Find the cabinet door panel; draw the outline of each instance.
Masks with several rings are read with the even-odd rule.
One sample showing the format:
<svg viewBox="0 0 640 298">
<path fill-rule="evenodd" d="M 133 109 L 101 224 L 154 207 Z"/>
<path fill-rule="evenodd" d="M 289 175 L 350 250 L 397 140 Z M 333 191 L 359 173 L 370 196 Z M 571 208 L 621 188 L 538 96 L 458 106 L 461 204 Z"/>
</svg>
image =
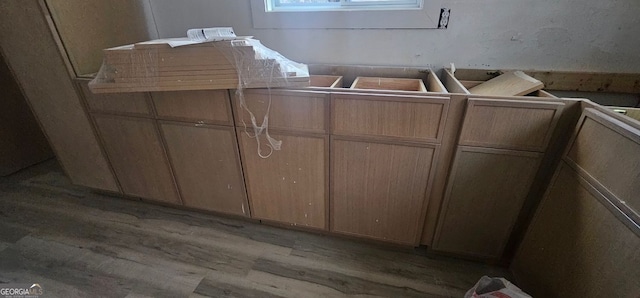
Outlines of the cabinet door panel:
<svg viewBox="0 0 640 298">
<path fill-rule="evenodd" d="M 164 150 L 157 131 L 155 120 L 147 119 L 100 115 L 94 115 L 95 120 L 106 151 L 125 194 L 150 199 L 179 204 L 180 201 Z"/>
<path fill-rule="evenodd" d="M 519 214 L 539 166 L 542 154 L 529 152 L 480 148 L 460 147 L 456 155 L 444 200 L 434 243 L 435 250 L 468 255 L 478 257 L 495 259 L 501 256 L 514 224 Z"/>
<path fill-rule="evenodd" d="M 415 244 L 422 224 L 420 221 L 423 217 L 425 198 L 435 152 L 435 148 L 395 145 L 369 142 L 332 139 L 332 192 L 331 207 L 332 231 L 340 233 L 411 245 Z"/>
<path fill-rule="evenodd" d="M 185 206 L 233 214 L 248 216 L 249 212 L 237 150 L 237 146 L 234 129 L 229 127 L 199 126 L 167 122 L 162 122 L 160 126 L 167 145 L 167 152 L 173 167 L 177 183 Z"/>
<path fill-rule="evenodd" d="M 460 135 L 460 145 L 535 151 L 544 152 L 555 128 L 559 116 L 559 112 L 565 105 L 559 102 L 475 99 L 470 99 L 465 117 L 463 128 Z"/>
<path fill-rule="evenodd" d="M 326 163 L 327 137 L 310 137 L 281 134 L 270 134 L 275 138 L 282 141 L 281 151 L 274 151 L 269 158 L 261 158 L 257 153 L 256 140 L 248 137 L 244 130 L 239 128 L 237 132 L 242 154 L 243 166 L 253 218 L 262 219 L 322 229 L 326 229 L 326 203 L 327 181 Z M 263 147 L 265 140 L 261 140 Z"/>
</svg>

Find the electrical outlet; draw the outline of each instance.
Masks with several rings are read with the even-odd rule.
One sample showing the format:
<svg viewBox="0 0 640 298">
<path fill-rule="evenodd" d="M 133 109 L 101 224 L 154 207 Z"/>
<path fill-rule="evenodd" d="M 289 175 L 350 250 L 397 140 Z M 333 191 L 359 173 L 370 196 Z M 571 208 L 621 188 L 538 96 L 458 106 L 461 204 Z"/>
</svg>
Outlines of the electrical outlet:
<svg viewBox="0 0 640 298">
<path fill-rule="evenodd" d="M 451 9 L 445 8 L 441 8 L 440 16 L 439 18 L 438 29 L 445 29 L 448 27 L 450 14 Z"/>
</svg>

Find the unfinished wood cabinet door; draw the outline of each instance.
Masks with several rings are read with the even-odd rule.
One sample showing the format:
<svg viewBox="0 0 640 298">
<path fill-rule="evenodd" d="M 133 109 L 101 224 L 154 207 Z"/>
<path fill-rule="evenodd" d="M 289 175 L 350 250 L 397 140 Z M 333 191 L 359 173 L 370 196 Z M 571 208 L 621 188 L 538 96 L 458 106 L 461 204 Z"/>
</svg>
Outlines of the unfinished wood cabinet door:
<svg viewBox="0 0 640 298">
<path fill-rule="evenodd" d="M 558 101 L 533 101 L 486 99 L 469 99 L 463 126 L 460 136 L 460 145 L 533 151 L 544 152 L 549 142 L 564 104 Z"/>
<path fill-rule="evenodd" d="M 204 126 L 196 124 L 169 122 L 160 122 L 160 127 L 167 146 L 167 152 L 174 170 L 175 178 L 185 206 L 245 216 L 249 216 L 249 210 L 239 160 L 235 131 L 231 127 L 215 126 Z"/>
<path fill-rule="evenodd" d="M 151 94 L 157 115 L 159 119 L 205 123 L 231 126 L 233 124 L 232 119 L 229 99 L 227 90 L 193 90 L 189 91 L 176 91 L 152 92 Z"/>
<path fill-rule="evenodd" d="M 105 149 L 124 192 L 128 195 L 177 204 L 181 203 L 154 119 L 150 119 L 113 116 L 94 114 L 94 118 Z"/>
<path fill-rule="evenodd" d="M 541 153 L 483 148 L 461 147 L 457 151 L 450 176 L 434 241 L 433 249 L 435 250 L 494 260 L 500 258 L 529 191 L 542 157 Z"/>
<path fill-rule="evenodd" d="M 241 150 L 245 180 L 251 206 L 251 213 L 254 218 L 320 229 L 326 229 L 326 207 L 328 183 L 327 174 L 327 168 L 328 136 L 308 136 L 280 133 L 271 133 L 272 137 L 282 141 L 281 150 L 275 151 L 267 158 L 261 158 L 257 152 L 256 139 L 248 137 L 242 128 L 238 128 L 237 132 Z M 261 140 L 264 155 L 269 153 L 264 144 L 265 140 Z"/>
<path fill-rule="evenodd" d="M 333 232 L 410 245 L 415 245 L 423 223 L 432 165 L 436 151 L 435 147 L 423 147 L 399 145 L 362 141 L 353 141 L 333 138 L 331 148 L 331 228 Z"/>
<path fill-rule="evenodd" d="M 515 257 L 510 268 L 519 282 L 518 286 L 535 297 L 636 297 L 640 290 L 640 227 L 625 215 L 613 202 L 564 163 L 560 167 L 534 217 Z"/>
<path fill-rule="evenodd" d="M 326 117 L 328 114 L 328 93 L 324 92 L 310 91 L 251 89 L 246 89 L 243 91 L 247 108 L 253 113 L 259 126 L 262 122 L 271 101 L 271 106 L 269 110 L 269 128 L 274 129 L 290 131 L 298 131 L 316 133 L 326 133 Z M 236 96 L 234 103 L 234 109 L 236 117 L 236 126 L 242 127 L 246 124 L 249 128 L 251 125 L 251 118 L 248 112 L 244 109 L 240 107 Z"/>
</svg>

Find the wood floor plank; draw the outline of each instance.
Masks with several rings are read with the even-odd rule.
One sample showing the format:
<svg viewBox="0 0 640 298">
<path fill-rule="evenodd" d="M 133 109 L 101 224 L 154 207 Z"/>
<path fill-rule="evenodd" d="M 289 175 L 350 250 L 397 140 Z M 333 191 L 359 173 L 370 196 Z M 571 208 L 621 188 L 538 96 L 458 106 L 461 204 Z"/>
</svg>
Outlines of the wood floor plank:
<svg viewBox="0 0 640 298">
<path fill-rule="evenodd" d="M 247 277 L 247 279 L 263 287 L 270 287 L 286 293 L 286 297 L 294 298 L 299 297 L 351 297 L 332 288 L 318 284 L 304 281 L 296 279 L 292 279 L 259 271 L 251 271 Z M 360 295 L 356 297 L 374 297 L 369 295 Z"/>
<path fill-rule="evenodd" d="M 124 297 L 130 291 L 147 294 L 155 297 L 184 297 L 194 290 L 205 274 L 201 272 L 187 272 L 175 267 L 163 266 L 156 266 L 151 262 L 144 262 L 138 259 L 127 259 L 105 249 L 98 250 L 55 242 L 28 236 L 21 240 L 14 246 L 5 250 L 0 257 L 0 274 L 10 271 L 22 271 L 36 272 L 40 275 L 72 285 L 85 292 L 107 297 L 114 296 Z"/>
<path fill-rule="evenodd" d="M 23 271 L 0 272 L 0 283 L 39 283 L 43 288 L 43 290 L 48 297 L 66 297 L 71 298 L 90 297 L 91 293 L 83 291 L 71 285 L 36 274 L 37 273 L 29 272 L 23 270 Z"/>
<path fill-rule="evenodd" d="M 301 257 L 291 256 L 286 256 L 270 255 L 263 258 L 282 264 L 284 266 L 298 266 L 308 268 L 314 270 L 320 270 L 353 277 L 357 278 L 361 278 L 374 283 L 414 289 L 421 292 L 444 296 L 458 297 L 460 293 L 465 292 L 456 289 L 460 286 L 451 287 L 446 285 L 439 284 L 433 280 L 414 280 L 391 274 L 379 272 L 356 269 L 338 263 L 330 262 L 317 261 Z M 253 270 L 249 273 L 255 272 L 257 270 Z"/>
<path fill-rule="evenodd" d="M 40 176 L 23 183 L 31 191 L 45 190 L 40 193 L 46 196 L 55 196 L 58 201 L 68 202 L 76 207 L 82 206 L 92 209 L 122 214 L 127 214 L 143 220 L 161 220 L 182 223 L 191 226 L 204 226 L 214 230 L 242 237 L 256 241 L 284 247 L 292 248 L 296 240 L 296 234 L 280 233 L 272 228 L 266 226 L 249 224 L 245 221 L 219 217 L 161 206 L 149 204 L 141 204 L 140 202 L 100 195 L 92 193 L 85 188 L 78 190 L 71 190 L 63 185 L 66 177 L 59 173 Z"/>
<path fill-rule="evenodd" d="M 207 238 L 198 238 L 198 233 L 186 229 L 182 230 L 173 228 L 169 226 L 159 226 L 157 221 L 144 222 L 133 218 L 115 218 L 106 213 L 91 214 L 88 218 L 83 218 L 88 214 L 81 209 L 66 213 L 64 203 L 46 210 L 39 210 L 41 204 L 32 204 L 23 202 L 12 205 L 14 217 L 8 217 L 7 220 L 21 221 L 14 216 L 24 216 L 22 220 L 39 215 L 39 221 L 25 223 L 30 226 L 39 229 L 38 236 L 49 240 L 75 244 L 82 246 L 99 249 L 110 247 L 116 250 L 130 250 L 153 256 L 182 262 L 213 270 L 218 270 L 241 275 L 246 275 L 254 258 L 268 249 L 267 244 L 262 245 L 262 249 L 253 249 L 253 257 L 248 253 L 242 255 L 241 250 L 249 250 L 252 246 L 247 246 L 241 241 L 232 241 L 228 242 L 241 244 L 233 247 L 221 247 L 226 243 L 222 238 L 213 236 L 209 233 Z M 58 232 L 65 231 L 64 235 Z M 133 223 L 128 220 L 138 221 Z M 32 194 L 31 199 L 35 199 Z"/>
<path fill-rule="evenodd" d="M 468 261 L 450 258 L 425 256 L 416 254 L 396 248 L 390 248 L 348 241 L 341 239 L 333 239 L 329 238 L 321 241 L 315 241 L 311 239 L 304 239 L 296 243 L 291 255 L 337 265 L 354 270 L 377 273 L 438 285 L 463 291 L 469 290 L 483 275 L 500 276 L 508 276 L 508 272 L 504 269 Z"/>
<path fill-rule="evenodd" d="M 11 224 L 0 222 L 0 242 L 13 243 L 17 242 L 19 240 L 28 235 L 31 231 L 19 225 Z"/>
<path fill-rule="evenodd" d="M 483 275 L 506 276 L 506 271 L 501 268 L 436 256 L 426 256 L 421 252 L 261 225 L 252 222 L 167 207 L 95 193 L 85 188 L 71 185 L 53 161 L 0 180 L 0 282 L 39 282 L 53 297 L 85 297 L 90 296 L 133 297 L 459 297 Z"/>
<path fill-rule="evenodd" d="M 443 295 L 417 290 L 411 287 L 400 285 L 400 286 L 377 282 L 370 279 L 366 279 L 367 274 L 362 274 L 362 277 L 349 275 L 339 272 L 328 270 L 312 268 L 305 266 L 292 265 L 266 259 L 258 259 L 255 263 L 253 269 L 259 271 L 282 277 L 319 285 L 333 289 L 344 295 L 370 295 L 375 296 L 388 295 L 394 297 L 438 297 Z M 443 288 L 441 291 L 446 292 Z"/>
<path fill-rule="evenodd" d="M 270 289 L 260 289 L 260 287 L 251 283 L 247 283 L 239 284 L 218 276 L 211 276 L 206 278 L 199 284 L 194 293 L 200 297 L 236 297 L 259 298 L 275 298 L 286 297 L 275 294 L 269 291 Z"/>
</svg>

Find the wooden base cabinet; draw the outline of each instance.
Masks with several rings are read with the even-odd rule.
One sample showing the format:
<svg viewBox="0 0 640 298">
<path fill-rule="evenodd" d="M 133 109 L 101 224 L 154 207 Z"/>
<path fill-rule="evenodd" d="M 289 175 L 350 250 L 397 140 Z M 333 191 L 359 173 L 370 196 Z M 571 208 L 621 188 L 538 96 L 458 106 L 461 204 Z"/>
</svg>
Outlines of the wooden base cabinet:
<svg viewBox="0 0 640 298">
<path fill-rule="evenodd" d="M 459 137 L 458 146 L 449 177 L 434 237 L 432 248 L 438 251 L 495 261 L 500 260 L 528 197 L 561 113 L 565 104 L 557 100 L 516 100 L 469 98 L 463 124 Z"/>
<path fill-rule="evenodd" d="M 536 297 L 636 297 L 640 291 L 640 218 L 638 211 L 640 206 L 638 179 L 640 175 L 640 123 L 600 108 L 586 108 L 583 114 L 561 164 L 552 180 L 511 265 L 511 269 L 523 289 Z"/>
<path fill-rule="evenodd" d="M 155 121 L 151 119 L 94 114 L 94 118 L 105 149 L 118 179 L 125 194 L 133 196 L 176 204 L 181 204 L 171 171 Z"/>
<path fill-rule="evenodd" d="M 247 202 L 234 129 L 230 127 L 161 121 L 159 125 L 167 147 L 167 153 L 173 167 L 175 178 L 185 206 L 231 214 L 249 216 L 249 206 Z"/>
<path fill-rule="evenodd" d="M 352 235 L 408 245 L 415 245 L 424 219 L 427 189 L 430 181 L 432 164 L 436 153 L 436 145 L 398 145 L 369 141 L 356 141 L 333 138 L 331 149 L 332 194 L 331 199 L 331 231 L 338 233 Z"/>
<path fill-rule="evenodd" d="M 625 224 L 626 219 L 609 199 L 597 190 L 563 162 L 538 210 L 532 223 L 511 266 L 520 287 L 536 297 L 636 297 L 640 290 L 638 279 L 640 275 L 640 233 L 637 227 L 630 227 Z"/>
<path fill-rule="evenodd" d="M 237 132 L 241 151 L 246 184 L 253 218 L 319 229 L 327 229 L 326 212 L 327 192 L 328 188 L 327 167 L 328 137 L 323 135 L 317 136 L 307 136 L 290 133 L 271 133 L 272 137 L 283 142 L 281 150 L 275 151 L 267 158 L 261 158 L 257 152 L 256 139 L 249 137 L 243 128 L 238 128 Z M 270 151 L 265 145 L 264 134 L 260 137 L 264 155 Z"/>
<path fill-rule="evenodd" d="M 512 228 L 519 214 L 540 164 L 542 153 L 471 147 L 459 147 L 453 165 L 435 237 L 433 248 L 435 250 L 483 258 L 494 259 L 500 258 L 511 233 Z"/>
</svg>

